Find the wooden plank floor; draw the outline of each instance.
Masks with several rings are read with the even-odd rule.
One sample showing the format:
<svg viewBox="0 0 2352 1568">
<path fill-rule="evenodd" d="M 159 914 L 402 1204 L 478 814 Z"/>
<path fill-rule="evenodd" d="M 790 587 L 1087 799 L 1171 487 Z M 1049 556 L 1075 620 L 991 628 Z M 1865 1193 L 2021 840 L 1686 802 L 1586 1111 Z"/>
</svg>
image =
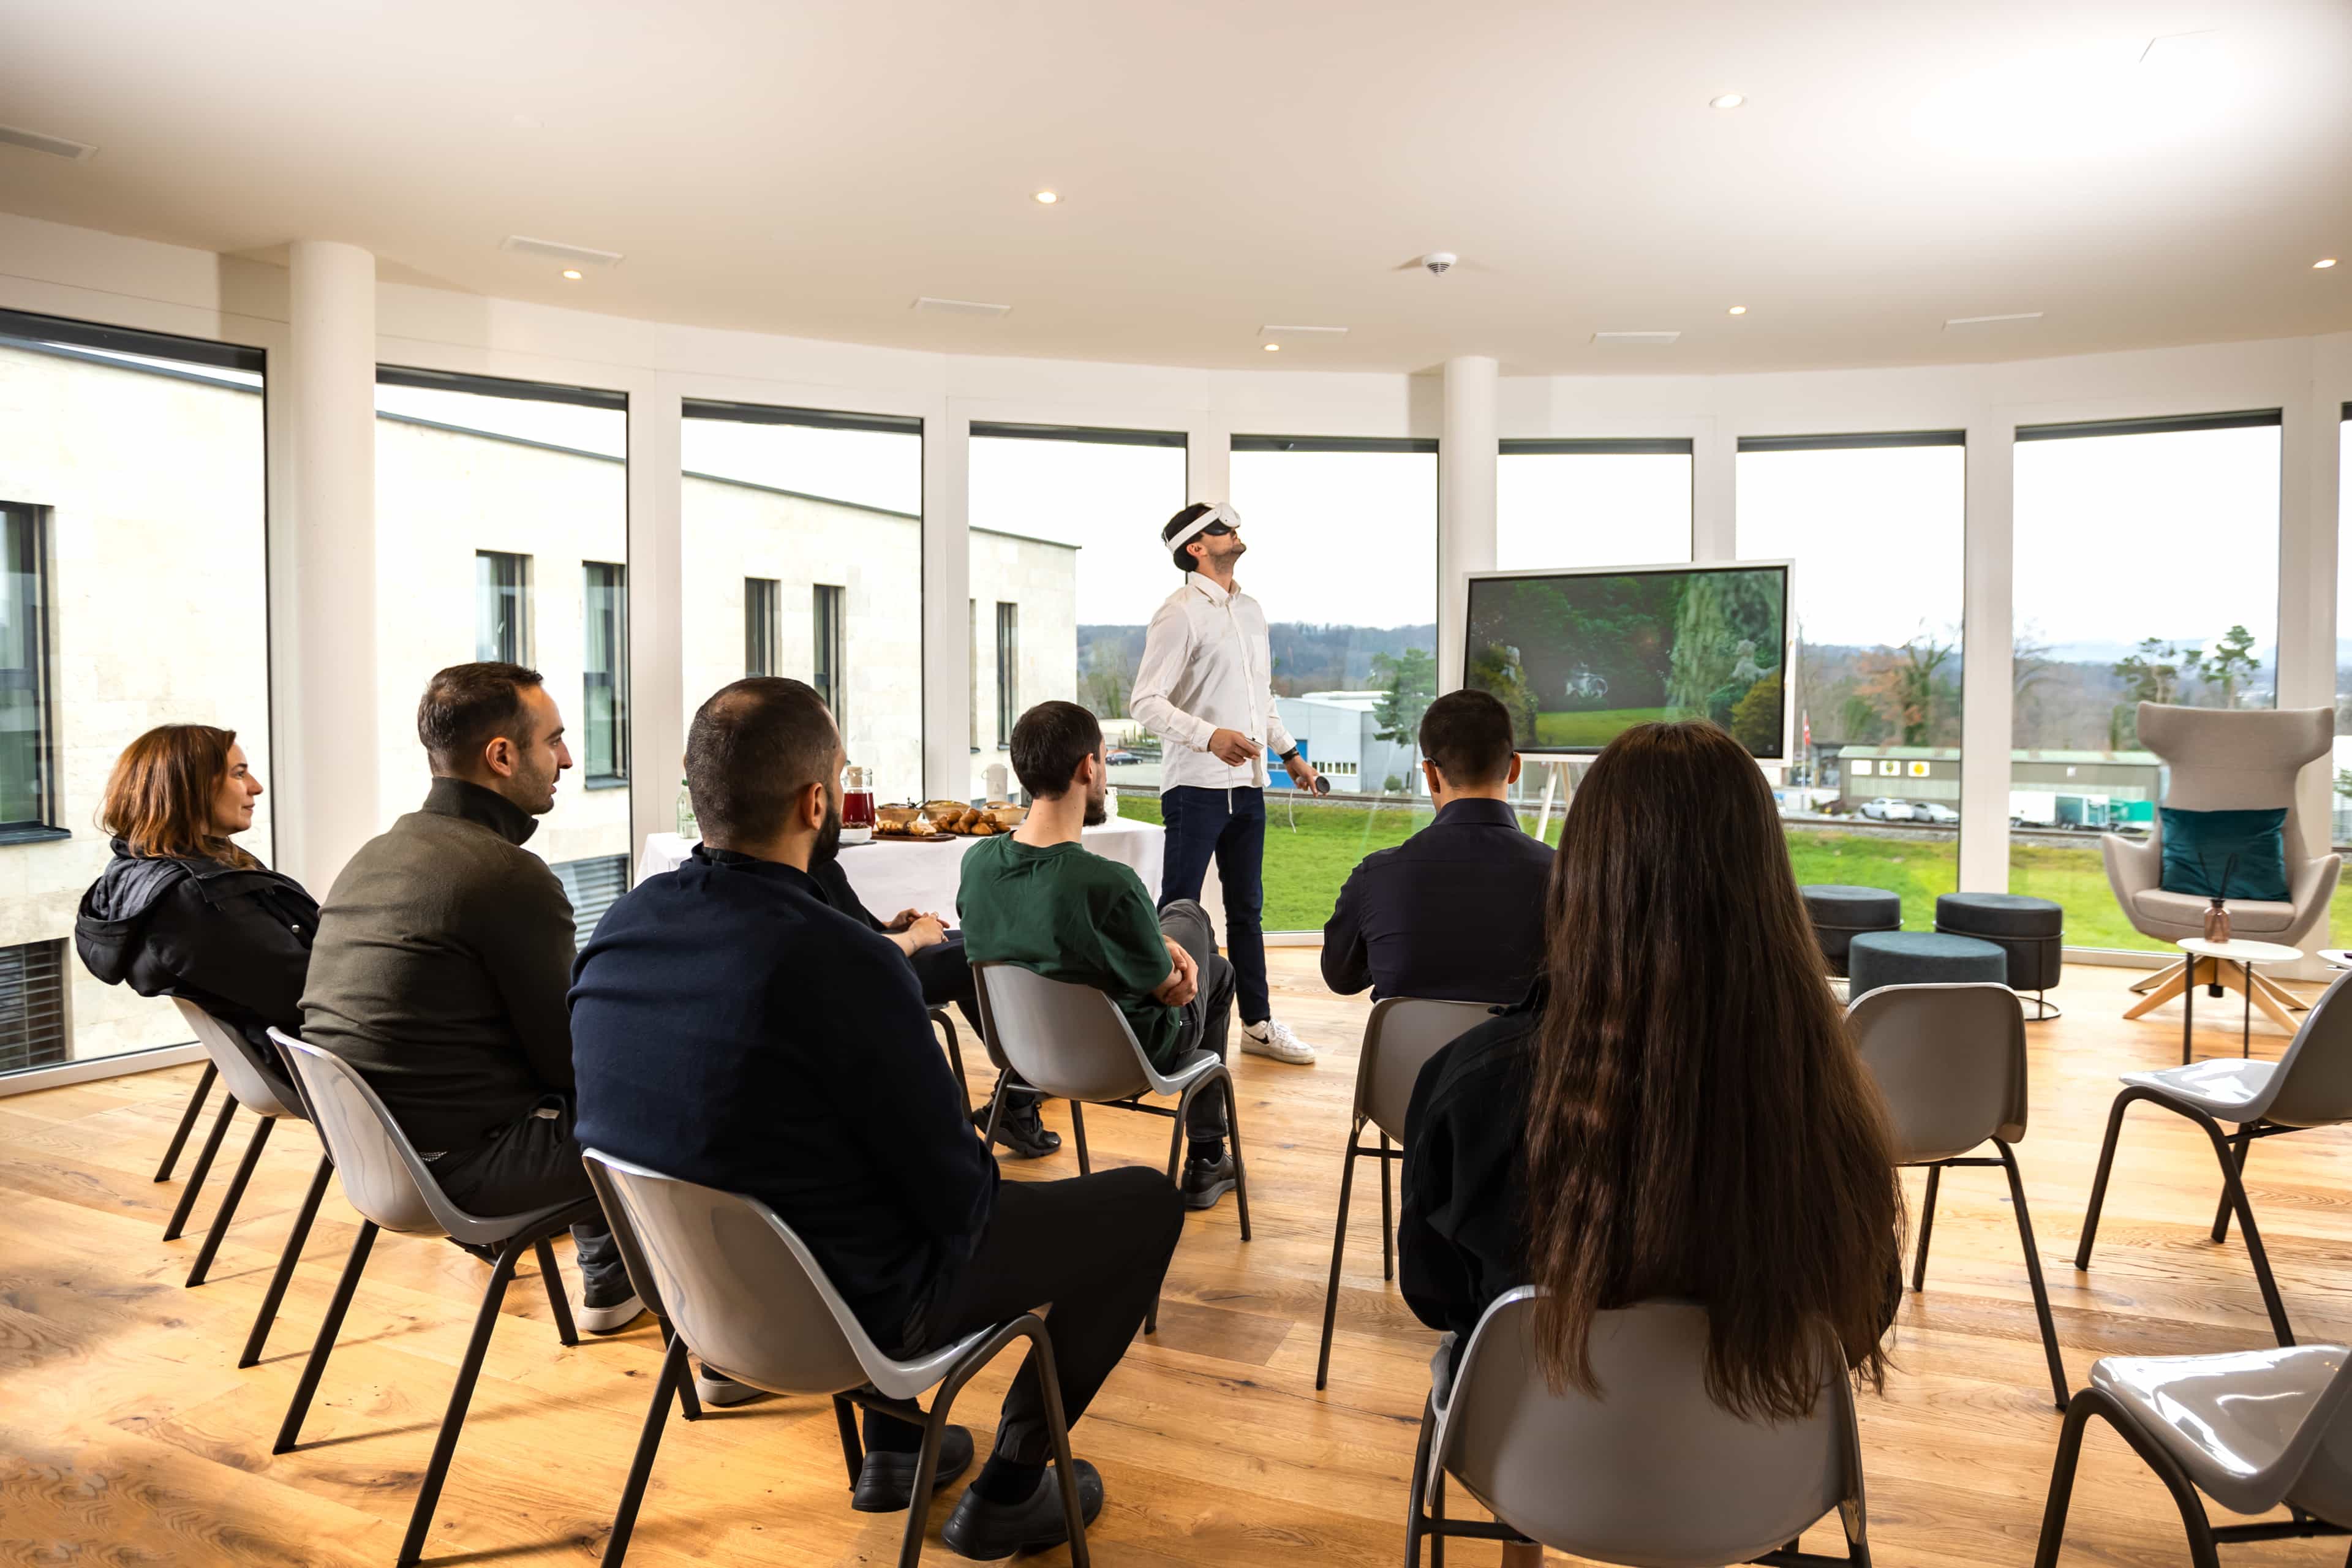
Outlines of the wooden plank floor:
<svg viewBox="0 0 2352 1568">
<path fill-rule="evenodd" d="M 148 1179 L 196 1070 L 184 1068 L 0 1100 L 0 1563 L 387 1564 L 394 1558 L 484 1274 L 447 1244 L 386 1236 L 377 1247 L 298 1452 L 273 1458 L 268 1446 L 357 1221 L 330 1195 L 261 1366 L 240 1373 L 234 1360 L 316 1155 L 306 1127 L 277 1135 L 207 1286 L 181 1286 L 202 1228 L 169 1246 L 157 1239 L 179 1186 Z M 1279 1011 L 1324 1052 L 1312 1069 L 1239 1058 L 1256 1239 L 1240 1243 L 1231 1203 L 1190 1220 L 1155 1342 L 1138 1342 L 1076 1433 L 1077 1448 L 1104 1470 L 1109 1500 L 1092 1538 L 1104 1564 L 1394 1563 L 1401 1551 L 1403 1497 L 1432 1339 L 1380 1279 L 1377 1189 L 1360 1183 L 1329 1392 L 1311 1386 L 1354 1056 L 1367 1006 L 1323 992 L 1310 949 L 1272 953 Z M 2070 1264 L 2116 1073 L 2178 1060 L 2178 1005 L 2131 1025 L 2119 1019 L 2132 972 L 2076 966 L 2065 977 L 2065 1019 L 2033 1026 L 2032 1128 L 2020 1152 L 2071 1377 L 2104 1352 L 2207 1352 L 2269 1342 L 2243 1248 L 2205 1239 L 2218 1186 L 2209 1149 L 2189 1123 L 2143 1110 L 2128 1124 L 2093 1272 Z M 1973 1171 L 1945 1182 L 1927 1289 L 1902 1308 L 1888 1392 L 1862 1405 L 1872 1532 L 1883 1564 L 2019 1564 L 2031 1560 L 2060 1418 L 2053 1409 L 2009 1208 L 1997 1172 Z M 434 1561 L 592 1563 L 601 1547 L 659 1353 L 651 1326 L 562 1350 L 535 1279 L 511 1289 L 430 1542 Z M 632 1563 L 845 1563 L 891 1561 L 901 1521 L 850 1512 L 828 1401 L 775 1400 L 670 1427 L 633 1547 Z M 2352 1132 L 2319 1131 L 2257 1145 L 2250 1187 L 2291 1313 L 2305 1341 L 2350 1339 Z M 2186 1561 L 2167 1494 L 2116 1438 L 2095 1427 L 2072 1516 L 2068 1563 L 2156 1565 Z M 1088 1123 L 1098 1163 L 1164 1160 L 1165 1122 L 1102 1110 Z M 2232 1562 L 2336 1564 L 2346 1549 L 2323 1540 L 2237 1548 Z M 1010 1358 L 958 1405 L 984 1450 Z M 2238 1050 L 2235 1005 L 2212 1005 L 2205 1051 Z M 1075 1173 L 1068 1153 L 1007 1170 L 1023 1179 Z M 2256 1019 L 2255 1051 L 2275 1056 L 2285 1037 Z M 1455 1544 L 1459 1562 L 1494 1562 L 1494 1547 Z M 1832 1551 L 1833 1524 L 1807 1542 Z"/>
</svg>

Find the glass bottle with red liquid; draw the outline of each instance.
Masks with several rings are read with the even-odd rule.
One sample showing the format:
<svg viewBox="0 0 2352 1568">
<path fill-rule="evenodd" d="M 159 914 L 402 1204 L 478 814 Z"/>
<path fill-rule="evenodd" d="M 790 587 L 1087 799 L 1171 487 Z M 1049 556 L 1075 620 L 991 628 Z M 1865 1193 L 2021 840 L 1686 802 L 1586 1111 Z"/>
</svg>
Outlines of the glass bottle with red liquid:
<svg viewBox="0 0 2352 1568">
<path fill-rule="evenodd" d="M 845 768 L 841 844 L 860 845 L 871 842 L 877 819 L 872 769 L 854 765 Z"/>
</svg>

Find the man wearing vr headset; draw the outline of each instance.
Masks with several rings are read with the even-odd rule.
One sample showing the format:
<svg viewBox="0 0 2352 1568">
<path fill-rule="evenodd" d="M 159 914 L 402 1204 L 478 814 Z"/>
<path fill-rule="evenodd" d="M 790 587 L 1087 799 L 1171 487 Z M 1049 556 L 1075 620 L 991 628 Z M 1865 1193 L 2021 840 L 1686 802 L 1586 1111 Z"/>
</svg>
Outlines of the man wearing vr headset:
<svg viewBox="0 0 2352 1568">
<path fill-rule="evenodd" d="M 1297 787 L 1313 791 L 1319 778 L 1279 719 L 1271 689 L 1271 656 L 1266 617 L 1258 602 L 1235 587 L 1233 568 L 1244 551 L 1238 513 L 1227 504 L 1195 503 L 1176 513 L 1160 531 L 1185 584 L 1160 606 L 1150 621 L 1129 707 L 1134 717 L 1162 742 L 1161 806 L 1167 838 L 1160 904 L 1201 896 L 1207 868 L 1214 859 L 1224 890 L 1227 953 L 1235 972 L 1243 1050 L 1286 1062 L 1312 1063 L 1315 1052 L 1272 1016 L 1261 926 L 1267 752 L 1278 756 Z"/>
</svg>

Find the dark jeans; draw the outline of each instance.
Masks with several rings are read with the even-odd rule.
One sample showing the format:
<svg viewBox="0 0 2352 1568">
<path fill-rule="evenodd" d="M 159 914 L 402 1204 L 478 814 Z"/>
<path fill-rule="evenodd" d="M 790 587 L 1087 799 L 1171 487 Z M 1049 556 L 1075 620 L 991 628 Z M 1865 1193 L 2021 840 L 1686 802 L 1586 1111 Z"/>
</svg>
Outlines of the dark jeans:
<svg viewBox="0 0 2352 1568">
<path fill-rule="evenodd" d="M 469 1148 L 450 1151 L 431 1163 L 431 1168 L 447 1197 L 461 1209 L 486 1217 L 523 1213 L 593 1195 L 578 1143 L 572 1135 L 573 1109 L 570 1101 L 553 1100 L 558 1114 L 549 1117 L 535 1113 L 495 1131 Z M 571 1226 L 583 1281 L 591 1287 L 620 1287 L 625 1294 L 626 1274 L 607 1223 L 600 1216 Z"/>
<path fill-rule="evenodd" d="M 1051 1183 L 1004 1182 L 973 1255 L 936 1300 L 919 1310 L 907 1353 L 928 1352 L 1050 1302 L 1046 1317 L 1066 1419 L 1074 1426 L 1121 1358 L 1158 1294 L 1185 1221 L 1181 1197 L 1160 1172 L 1146 1167 L 1127 1167 Z M 1034 1466 L 1051 1458 L 1042 1384 L 1026 1357 L 1002 1405 L 994 1451 L 1010 1462 Z M 919 1445 L 919 1428 L 868 1410 L 864 1422 L 868 1448 L 911 1453 Z"/>
<path fill-rule="evenodd" d="M 1170 903 L 1161 910 L 1160 923 L 1162 935 L 1178 942 L 1192 958 L 1199 969 L 1196 994 L 1183 1008 L 1183 1025 L 1170 1061 L 1154 1064 L 1163 1068 L 1196 1050 L 1208 1049 L 1223 1061 L 1228 1058 L 1228 1038 L 1236 987 L 1236 967 L 1217 953 L 1213 925 L 1205 909 L 1189 898 Z M 1196 1094 L 1187 1115 L 1187 1133 L 1194 1141 L 1214 1141 L 1225 1136 L 1227 1123 L 1225 1096 L 1221 1089 Z"/>
<path fill-rule="evenodd" d="M 1245 1026 L 1270 1018 L 1270 1000 L 1262 934 L 1263 861 L 1265 819 L 1264 791 L 1255 788 L 1217 789 L 1181 785 L 1162 792 L 1160 802 L 1166 836 L 1160 909 L 1181 900 L 1198 900 L 1213 858 L 1223 887 L 1227 952 L 1235 973 L 1240 1016 Z"/>
</svg>

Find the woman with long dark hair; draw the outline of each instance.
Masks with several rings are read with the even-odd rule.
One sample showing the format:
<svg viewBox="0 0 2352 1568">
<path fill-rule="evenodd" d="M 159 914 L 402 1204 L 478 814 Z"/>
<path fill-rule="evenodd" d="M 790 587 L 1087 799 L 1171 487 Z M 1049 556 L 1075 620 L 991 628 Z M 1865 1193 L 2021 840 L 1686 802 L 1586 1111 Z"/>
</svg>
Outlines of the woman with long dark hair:
<svg viewBox="0 0 2352 1568">
<path fill-rule="evenodd" d="M 1587 1342 L 1597 1312 L 1654 1297 L 1693 1299 L 1710 1309 L 1706 1385 L 1719 1405 L 1750 1419 L 1789 1418 L 1811 1410 L 1822 1388 L 1819 1325 L 1827 1323 L 1857 1374 L 1874 1386 L 1884 1379 L 1880 1341 L 1898 1298 L 1901 1200 L 1882 1102 L 1855 1056 L 1793 878 L 1771 796 L 1752 758 L 1719 727 L 1699 721 L 1638 725 L 1601 752 L 1573 797 L 1549 886 L 1544 969 L 1530 997 L 1438 1052 L 1417 1079 L 1405 1138 L 1400 1280 L 1421 1321 L 1465 1336 L 1496 1297 L 1523 1283 L 1543 1289 L 1536 1328 L 1539 1359 L 1554 1388 L 1596 1391 Z"/>
<path fill-rule="evenodd" d="M 269 1025 L 295 1033 L 302 1026 L 300 1002 L 319 907 L 298 881 L 269 869 L 233 839 L 251 827 L 262 788 L 233 731 L 194 723 L 153 728 L 131 742 L 119 757 L 106 787 L 100 823 L 112 837 L 113 857 L 81 900 L 76 929 L 76 949 L 92 974 L 109 984 L 128 984 L 138 994 L 184 996 L 238 1030 L 268 1063 L 278 1059 L 264 1032 Z"/>
</svg>

